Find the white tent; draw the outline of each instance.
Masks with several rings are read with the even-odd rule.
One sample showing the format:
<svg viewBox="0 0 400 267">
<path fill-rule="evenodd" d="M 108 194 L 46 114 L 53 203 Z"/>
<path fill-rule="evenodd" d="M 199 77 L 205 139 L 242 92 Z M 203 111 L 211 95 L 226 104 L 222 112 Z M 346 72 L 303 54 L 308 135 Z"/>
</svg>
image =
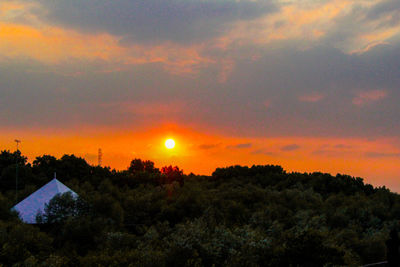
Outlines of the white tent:
<svg viewBox="0 0 400 267">
<path fill-rule="evenodd" d="M 51 199 L 58 194 L 62 194 L 67 192 L 71 192 L 71 194 L 75 197 L 79 196 L 77 194 L 55 178 L 33 193 L 13 207 L 13 209 L 19 212 L 19 215 L 22 221 L 26 222 L 24 223 L 35 224 L 36 222 L 36 216 L 39 211 L 44 212 L 45 204 L 48 204 Z"/>
</svg>

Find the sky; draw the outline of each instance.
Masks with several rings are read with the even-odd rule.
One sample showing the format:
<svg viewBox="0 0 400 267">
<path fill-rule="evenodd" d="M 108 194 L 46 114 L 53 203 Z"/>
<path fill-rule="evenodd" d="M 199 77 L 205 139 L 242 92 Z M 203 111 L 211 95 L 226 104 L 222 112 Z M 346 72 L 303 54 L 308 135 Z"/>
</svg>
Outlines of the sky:
<svg viewBox="0 0 400 267">
<path fill-rule="evenodd" d="M 49 154 L 59 157 L 71 153 L 85 158 L 90 164 L 97 164 L 98 148 L 103 150 L 103 165 L 125 170 L 133 158 L 153 160 L 157 166 L 178 165 L 185 173 L 210 174 L 217 168 L 233 165 L 278 164 L 288 171 L 342 173 L 364 178 L 366 182 L 400 192 L 400 31 L 400 3 L 395 0 L 89 0 L 1 0 L 0 5 L 0 150 L 15 150 L 15 139 L 21 139 L 20 150 L 32 162 L 38 155 Z M 166 138 L 175 138 L 176 147 L 168 151 L 163 144 Z"/>
</svg>

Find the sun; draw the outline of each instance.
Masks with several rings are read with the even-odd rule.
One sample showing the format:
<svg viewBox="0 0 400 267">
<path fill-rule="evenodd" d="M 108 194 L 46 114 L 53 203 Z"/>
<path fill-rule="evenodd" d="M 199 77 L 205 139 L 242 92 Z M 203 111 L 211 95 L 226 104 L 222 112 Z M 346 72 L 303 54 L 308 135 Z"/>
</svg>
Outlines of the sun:
<svg viewBox="0 0 400 267">
<path fill-rule="evenodd" d="M 175 141 L 172 139 L 167 139 L 165 142 L 165 147 L 168 149 L 173 149 L 175 146 Z"/>
</svg>

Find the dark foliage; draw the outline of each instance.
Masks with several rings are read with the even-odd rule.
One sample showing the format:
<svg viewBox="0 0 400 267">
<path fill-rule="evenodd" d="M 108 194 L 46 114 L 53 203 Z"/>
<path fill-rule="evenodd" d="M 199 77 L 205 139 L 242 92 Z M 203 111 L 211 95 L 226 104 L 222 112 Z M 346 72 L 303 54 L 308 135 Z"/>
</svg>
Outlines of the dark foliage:
<svg viewBox="0 0 400 267">
<path fill-rule="evenodd" d="M 11 266 L 222 266 L 306 266 L 343 265 L 354 266 L 386 260 L 386 245 L 390 230 L 398 227 L 400 216 L 400 196 L 384 188 L 376 188 L 364 183 L 362 179 L 340 174 L 333 176 L 323 173 L 286 173 L 281 166 L 270 165 L 246 167 L 238 166 L 216 169 L 212 176 L 185 175 L 178 167 L 167 166 L 157 170 L 153 162 L 134 159 L 126 170 L 118 171 L 87 164 L 84 159 L 68 154 L 59 159 L 48 155 L 38 157 L 30 166 L 24 156 L 3 150 L 0 154 L 1 191 L 0 196 L 0 265 Z M 39 217 L 43 224 L 33 225 L 24 225 L 10 209 L 15 203 L 15 169 L 18 161 L 21 180 L 19 187 L 20 199 L 29 195 L 53 178 L 55 171 L 59 180 L 79 194 L 79 199 L 67 194 L 56 196 Z"/>
</svg>

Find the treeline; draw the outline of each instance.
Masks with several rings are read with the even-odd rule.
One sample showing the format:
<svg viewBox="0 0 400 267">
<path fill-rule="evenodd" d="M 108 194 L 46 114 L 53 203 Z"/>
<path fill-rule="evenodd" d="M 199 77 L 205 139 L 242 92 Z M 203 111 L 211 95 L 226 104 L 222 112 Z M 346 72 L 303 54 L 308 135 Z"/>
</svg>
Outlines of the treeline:
<svg viewBox="0 0 400 267">
<path fill-rule="evenodd" d="M 391 229 L 399 227 L 400 209 L 400 196 L 383 187 L 377 189 L 360 179 L 345 175 L 333 175 L 321 173 L 288 173 L 279 166 L 268 165 L 247 167 L 237 166 L 216 169 L 212 176 L 185 175 L 178 167 L 171 166 L 157 169 L 153 162 L 134 159 L 126 170 L 118 171 L 106 167 L 90 166 L 84 159 L 67 154 L 60 159 L 47 155 L 36 158 L 31 165 L 19 152 L 1 151 L 0 156 L 0 263 L 6 266 L 290 266 L 359 265 L 386 260 L 386 242 Z M 79 200 L 67 194 L 54 198 L 39 218 L 43 224 L 28 225 L 21 222 L 15 212 L 9 210 L 15 203 L 15 185 L 16 162 L 18 162 L 18 199 L 21 200 L 51 180 L 56 172 L 59 180 L 79 194 Z"/>
</svg>

